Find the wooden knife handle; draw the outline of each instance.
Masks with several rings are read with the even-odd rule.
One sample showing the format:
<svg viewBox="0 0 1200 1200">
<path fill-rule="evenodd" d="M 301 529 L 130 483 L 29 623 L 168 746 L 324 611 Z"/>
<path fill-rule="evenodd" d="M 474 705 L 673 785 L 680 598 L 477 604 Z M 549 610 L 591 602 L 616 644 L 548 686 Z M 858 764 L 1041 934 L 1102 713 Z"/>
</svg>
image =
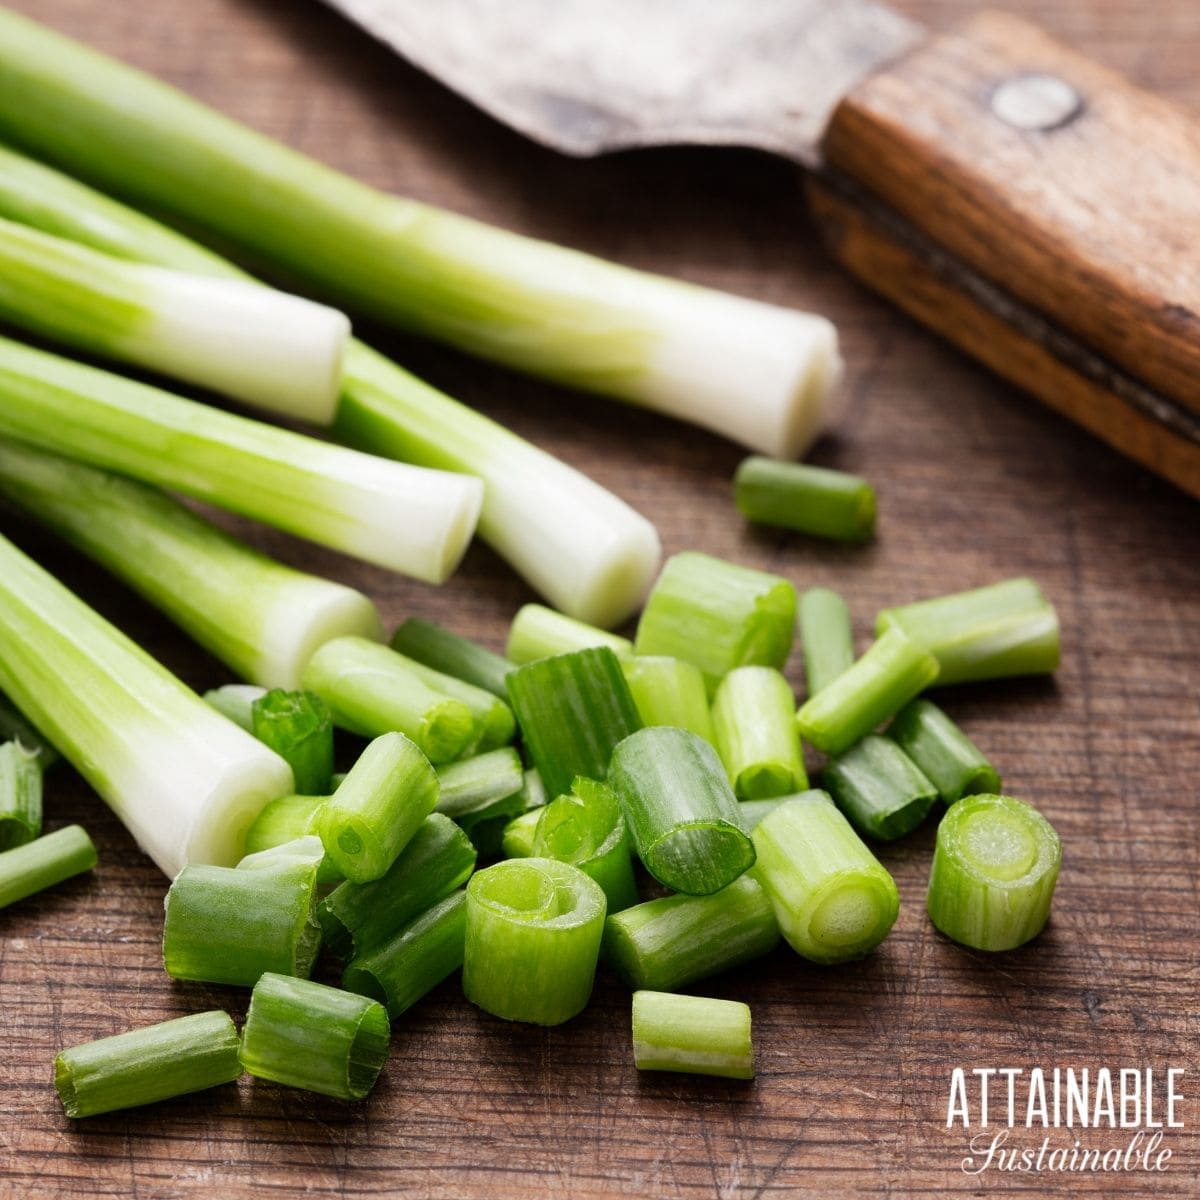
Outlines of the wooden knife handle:
<svg viewBox="0 0 1200 1200">
<path fill-rule="evenodd" d="M 952 33 L 936 36 L 852 91 L 835 111 L 824 145 L 827 170 L 809 185 L 814 211 L 836 255 L 858 275 L 960 346 L 1186 489 L 1200 496 L 1200 124 L 1176 107 L 1064 48 L 1030 25 L 1006 15 L 983 12 Z"/>
</svg>

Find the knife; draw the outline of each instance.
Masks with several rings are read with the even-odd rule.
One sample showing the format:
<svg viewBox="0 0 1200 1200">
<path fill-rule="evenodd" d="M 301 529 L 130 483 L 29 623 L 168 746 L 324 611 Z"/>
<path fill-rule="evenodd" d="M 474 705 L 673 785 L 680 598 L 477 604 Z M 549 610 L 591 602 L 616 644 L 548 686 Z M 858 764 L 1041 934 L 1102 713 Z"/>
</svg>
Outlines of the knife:
<svg viewBox="0 0 1200 1200">
<path fill-rule="evenodd" d="M 1200 123 L 1178 108 L 1063 47 L 1025 21 L 997 12 L 978 13 L 952 32 L 937 33 L 867 0 L 441 0 L 328 0 L 369 32 L 503 122 L 557 151 L 584 157 L 622 148 L 683 143 L 756 146 L 803 163 L 811 212 L 830 250 L 852 273 L 972 356 L 1195 496 L 1200 488 Z"/>
</svg>

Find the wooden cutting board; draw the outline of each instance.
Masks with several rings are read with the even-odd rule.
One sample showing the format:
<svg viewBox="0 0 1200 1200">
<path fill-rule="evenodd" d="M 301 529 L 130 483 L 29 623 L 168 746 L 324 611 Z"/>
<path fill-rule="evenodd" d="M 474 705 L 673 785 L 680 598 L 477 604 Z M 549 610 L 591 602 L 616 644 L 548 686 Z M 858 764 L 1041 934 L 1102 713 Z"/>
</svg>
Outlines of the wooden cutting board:
<svg viewBox="0 0 1200 1200">
<path fill-rule="evenodd" d="M 670 552 L 693 546 L 840 591 L 849 598 L 862 644 L 879 606 L 1022 573 L 1034 574 L 1061 611 L 1065 659 L 1056 679 L 954 689 L 941 699 L 1003 772 L 1008 790 L 1036 802 L 1061 832 L 1066 856 L 1051 927 L 1031 948 L 997 958 L 962 950 L 939 938 L 922 914 L 933 828 L 880 851 L 904 899 L 898 926 L 882 950 L 860 965 L 818 970 L 784 951 L 699 989 L 752 1004 L 759 1061 L 754 1085 L 635 1074 L 628 1039 L 628 992 L 602 974 L 590 1010 L 562 1029 L 511 1027 L 476 1012 L 447 982 L 395 1026 L 392 1057 L 372 1098 L 358 1107 L 250 1082 L 124 1115 L 68 1124 L 50 1086 L 52 1057 L 61 1047 L 209 1006 L 244 1012 L 244 992 L 168 981 L 158 956 L 164 881 L 99 802 L 65 769 L 48 779 L 48 823 L 84 822 L 102 852 L 97 872 L 0 914 L 0 1005 L 8 1030 L 0 1065 L 0 1196 L 409 1195 L 420 1197 L 910 1197 L 1023 1188 L 1036 1195 L 1193 1196 L 1200 1168 L 1197 1034 L 1197 780 L 1200 776 L 1200 506 L 950 352 L 850 282 L 823 257 L 790 194 L 791 168 L 749 153 L 668 150 L 584 163 L 560 160 L 494 125 L 315 4 L 284 0 L 17 1 L 16 7 L 158 74 L 238 117 L 371 182 L 636 265 L 827 314 L 839 323 L 849 364 L 847 417 L 814 461 L 865 473 L 878 485 L 882 514 L 877 543 L 854 550 L 745 527 L 730 506 L 728 479 L 741 454 L 731 445 L 652 416 L 536 383 L 425 345 L 382 338 L 403 362 L 596 476 L 656 521 Z M 964 1175 L 965 1133 L 945 1128 L 950 1071 L 990 1066 L 1183 1068 L 1183 1129 L 1168 1131 L 1165 1175 Z M 1012 0 L 1059 36 L 1153 88 L 1200 106 L 1200 21 L 1194 0 L 1158 0 L 1151 20 L 1141 0 Z M 512 611 L 531 596 L 487 549 L 473 549 L 454 581 L 437 591 L 232 520 L 228 523 L 272 554 L 363 587 L 393 624 L 410 613 L 434 617 L 499 649 Z M 43 534 L 0 512 L 0 527 L 199 689 L 225 680 L 222 671 L 151 610 Z M 903 7 L 934 25 L 975 6 L 951 0 L 914 0 Z M 1009 1145 L 1038 1147 L 1040 1131 L 1015 1130 Z M 1128 1136 L 1107 1131 L 1089 1144 L 1124 1145 Z"/>
</svg>

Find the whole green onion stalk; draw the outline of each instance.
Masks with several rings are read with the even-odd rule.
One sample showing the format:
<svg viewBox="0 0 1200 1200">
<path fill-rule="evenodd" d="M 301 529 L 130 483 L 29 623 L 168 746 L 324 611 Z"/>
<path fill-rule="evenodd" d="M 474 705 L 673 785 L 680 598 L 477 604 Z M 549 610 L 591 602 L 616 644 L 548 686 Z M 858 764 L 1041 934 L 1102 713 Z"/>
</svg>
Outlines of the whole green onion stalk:
<svg viewBox="0 0 1200 1200">
<path fill-rule="evenodd" d="M 73 350 L 156 371 L 182 382 L 203 386 L 252 406 L 319 424 L 331 425 L 336 414 L 343 357 L 350 330 L 349 320 L 337 310 L 248 281 L 185 273 L 172 269 L 126 261 L 0 217 L 0 314 L 8 323 Z"/>
<path fill-rule="evenodd" d="M 793 644 L 797 600 L 793 584 L 779 577 L 693 551 L 674 555 L 667 561 L 647 600 L 637 628 L 635 650 L 638 655 L 665 655 L 691 662 L 703 671 L 710 693 L 725 674 L 741 665 L 761 665 L 783 668 Z"/>
<path fill-rule="evenodd" d="M 105 567 L 164 612 L 239 677 L 267 687 L 297 688 L 304 665 L 319 646 L 334 637 L 354 635 L 380 640 L 383 630 L 374 605 L 364 594 L 344 585 L 284 566 L 242 543 L 156 488 L 7 439 L 0 439 L 0 493 Z"/>
<path fill-rule="evenodd" d="M 291 769 L 280 757 L 212 709 L 152 658 L 0 536 L 0 689 L 7 693 L 97 791 L 168 877 L 173 878 L 187 862 L 231 863 L 239 856 L 245 830 L 266 802 L 294 791 Z"/>
<path fill-rule="evenodd" d="M 481 481 L 461 475 L 405 465 L 323 442 L 186 399 L 163 390 L 0 338 L 0 432 L 49 450 L 152 483 L 170 487 L 317 542 L 429 582 L 443 582 L 456 567 L 474 531 L 482 498 Z"/>
<path fill-rule="evenodd" d="M 825 425 L 841 370 L 835 328 L 825 319 L 642 273 L 557 246 L 509 233 L 409 200 L 385 195 L 243 126 L 151 78 L 11 13 L 0 24 L 0 129 L 38 155 L 117 193 L 197 227 L 302 278 L 345 306 L 520 369 L 680 416 L 779 457 L 797 458 Z"/>
<path fill-rule="evenodd" d="M 629 639 L 608 632 L 538 604 L 526 604 L 519 609 L 511 622 L 506 647 L 506 657 L 510 663 L 521 665 L 549 657 L 598 646 L 608 646 L 620 659 L 632 655 L 633 646 Z"/>
<path fill-rule="evenodd" d="M 550 859 L 536 858 L 502 861 L 474 875 L 468 884 L 463 986 L 467 999 L 489 1013 L 505 1019 L 550 1026 L 563 1023 L 581 1012 L 590 998 L 605 920 L 606 902 L 602 887 L 577 867 Z"/>
<path fill-rule="evenodd" d="M 562 611 L 607 626 L 625 618 L 639 605 L 659 565 L 661 552 L 655 528 L 621 500 L 572 468 L 411 375 L 353 338 L 346 353 L 336 434 L 361 449 L 424 466 L 478 475 L 486 485 L 478 532 L 518 572 Z M 224 278 L 246 278 L 237 267 L 161 224 L 56 171 L 0 146 L 0 214 L 124 259 Z"/>
<path fill-rule="evenodd" d="M 243 1074 L 239 1056 L 240 1037 L 229 1015 L 219 1010 L 185 1016 L 66 1049 L 54 1059 L 54 1083 L 67 1117 L 82 1118 L 146 1104 L 232 1082 Z"/>
<path fill-rule="evenodd" d="M 1057 668 L 1060 657 L 1060 633 L 1057 613 L 1032 578 L 1018 577 L 985 587 L 929 599 L 880 611 L 875 624 L 878 635 L 898 628 L 933 655 L 939 663 L 939 685 L 1032 674 L 1050 674 Z"/>
<path fill-rule="evenodd" d="M 632 1035 L 635 1066 L 640 1070 L 670 1071 L 751 1080 L 755 1075 L 750 1008 L 741 1002 L 645 990 L 634 992 L 632 1004 Z"/>
<path fill-rule="evenodd" d="M 781 806 L 758 823 L 752 835 L 758 858 L 754 873 L 770 900 L 784 938 L 800 956 L 818 963 L 839 963 L 860 958 L 884 941 L 899 912 L 899 896 L 892 877 L 862 842 L 841 813 L 824 793 L 813 793 Z"/>
<path fill-rule="evenodd" d="M 1040 934 L 1048 919 L 1062 857 L 1061 844 L 1053 826 L 1031 805 L 1015 798 L 994 795 L 972 795 L 951 805 L 939 826 L 927 897 L 927 909 L 934 926 L 956 942 L 983 951 L 1006 951 L 1022 945 Z"/>
</svg>

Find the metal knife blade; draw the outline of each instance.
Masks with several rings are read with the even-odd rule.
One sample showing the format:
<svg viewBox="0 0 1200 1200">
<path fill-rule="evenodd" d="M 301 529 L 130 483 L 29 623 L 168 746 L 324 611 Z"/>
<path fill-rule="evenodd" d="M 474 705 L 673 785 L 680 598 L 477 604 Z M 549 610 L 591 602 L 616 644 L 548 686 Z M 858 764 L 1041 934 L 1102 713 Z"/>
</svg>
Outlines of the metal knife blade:
<svg viewBox="0 0 1200 1200">
<path fill-rule="evenodd" d="M 497 118 L 545 145 L 572 155 L 587 156 L 621 148 L 684 143 L 754 146 L 818 166 L 823 130 L 839 100 L 862 78 L 914 45 L 925 33 L 919 24 L 867 0 L 436 0 L 327 0 L 378 39 Z"/>
</svg>

